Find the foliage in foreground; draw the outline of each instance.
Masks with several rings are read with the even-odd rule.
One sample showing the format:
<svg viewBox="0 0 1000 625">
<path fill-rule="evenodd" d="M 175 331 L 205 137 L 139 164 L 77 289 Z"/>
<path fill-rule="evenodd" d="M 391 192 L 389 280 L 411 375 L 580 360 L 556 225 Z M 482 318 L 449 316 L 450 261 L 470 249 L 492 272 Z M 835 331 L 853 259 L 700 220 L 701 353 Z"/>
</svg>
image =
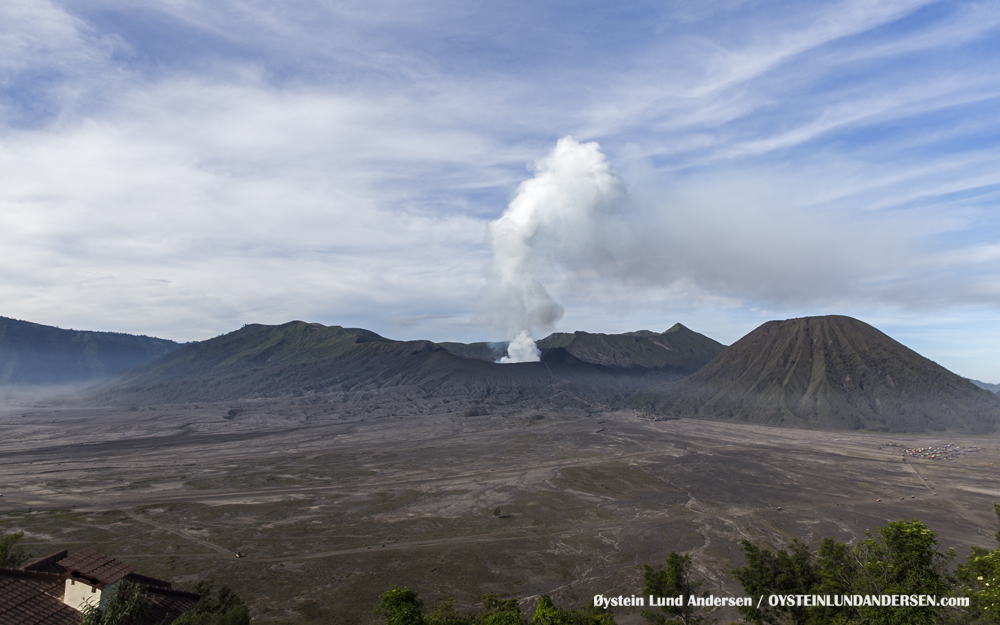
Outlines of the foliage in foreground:
<svg viewBox="0 0 1000 625">
<path fill-rule="evenodd" d="M 1000 547 L 993 551 L 973 546 L 967 562 L 957 568 L 958 589 L 960 594 L 970 599 L 970 606 L 966 609 L 971 623 L 983 623 L 1000 624 Z M 1000 522 L 1000 504 L 994 504 L 994 510 Z M 1000 545 L 1000 529 L 994 535 Z"/>
<path fill-rule="evenodd" d="M 917 519 L 892 522 L 869 533 L 852 545 L 828 537 L 822 540 L 816 553 L 796 538 L 783 549 L 773 550 L 743 540 L 742 547 L 747 564 L 731 572 L 748 597 L 764 600 L 738 609 L 745 621 L 757 625 L 1000 625 L 1000 530 L 996 534 L 998 547 L 992 551 L 973 546 L 969 558 L 952 573 L 950 567 L 955 558 L 955 552 L 939 553 L 937 535 Z M 542 596 L 530 621 L 519 611 L 516 599 L 501 599 L 495 594 L 485 595 L 481 613 L 461 615 L 450 600 L 440 602 L 426 616 L 417 592 L 408 588 L 395 588 L 383 594 L 377 612 L 385 617 L 387 625 L 614 625 L 612 613 L 592 607 L 574 610 L 559 609 L 548 596 Z M 642 566 L 644 597 L 683 597 L 682 605 L 642 610 L 646 622 L 657 625 L 700 625 L 714 622 L 709 609 L 688 605 L 691 598 L 707 595 L 699 590 L 705 581 L 692 578 L 692 557 L 671 551 L 664 567 Z M 960 608 L 913 604 L 893 606 L 798 606 L 791 602 L 771 606 L 768 598 L 792 595 L 849 596 L 963 597 L 969 601 L 968 607 Z M 994 509 L 1000 522 L 1000 503 Z"/>
<path fill-rule="evenodd" d="M 814 607 L 788 605 L 768 606 L 767 598 L 773 595 L 828 595 L 833 596 L 930 595 L 936 597 L 952 596 L 955 580 L 947 570 L 955 555 L 938 553 L 936 535 L 918 520 L 893 522 L 872 532 L 866 532 L 865 538 L 850 546 L 828 537 L 822 540 L 818 553 L 814 554 L 800 541 L 794 540 L 787 548 L 773 552 L 744 540 L 742 544 L 747 565 L 732 572 L 749 597 L 765 597 L 764 605 L 738 608 L 740 612 L 750 623 L 771 625 L 781 622 L 808 624 L 845 623 L 869 623 L 873 625 L 908 624 L 918 625 L 939 622 L 945 617 L 944 608 L 931 605 Z"/>
<path fill-rule="evenodd" d="M 698 614 L 698 608 L 690 604 L 690 598 L 698 596 L 698 589 L 704 584 L 704 580 L 692 580 L 691 575 L 692 562 L 690 555 L 683 555 L 671 551 L 666 560 L 666 568 L 660 567 L 655 569 L 643 563 L 642 568 L 644 581 L 643 596 L 670 597 L 683 597 L 681 606 L 661 606 L 658 611 L 642 610 L 642 616 L 649 622 L 658 625 L 669 625 L 677 623 L 685 625 L 696 625 L 709 622 L 706 616 Z"/>
<path fill-rule="evenodd" d="M 434 605 L 428 615 L 423 614 L 423 604 L 416 591 L 405 587 L 395 587 L 381 595 L 376 614 L 384 616 L 386 625 L 615 625 L 610 613 L 590 607 L 576 610 L 568 610 L 556 606 L 548 596 L 542 596 L 530 621 L 521 613 L 516 599 L 503 599 L 493 592 L 483 596 L 481 612 L 474 614 L 462 614 L 455 608 L 453 599 L 447 599 Z"/>
<path fill-rule="evenodd" d="M 153 611 L 145 589 L 142 585 L 124 579 L 108 589 L 103 608 L 86 603 L 81 607 L 82 618 L 81 625 L 122 625 L 145 622 L 149 619 Z M 200 581 L 194 590 L 201 595 L 200 601 L 174 621 L 172 625 L 250 625 L 248 609 L 237 595 L 226 586 L 220 588 L 215 599 L 211 597 L 213 581 Z M 0 538 L 0 568 L 17 568 L 23 565 L 31 556 L 21 548 L 14 549 L 15 544 L 25 535 L 23 531 Z"/>
<path fill-rule="evenodd" d="M 81 625 L 130 625 L 150 622 L 154 611 L 146 590 L 142 585 L 124 579 L 108 590 L 110 594 L 103 603 L 103 608 L 86 603 L 81 607 L 82 617 Z M 212 581 L 198 583 L 195 591 L 203 596 L 192 608 L 173 621 L 173 625 L 249 625 L 250 620 L 246 606 L 242 604 L 238 596 L 224 585 L 218 592 L 217 599 L 213 600 L 211 596 Z"/>
<path fill-rule="evenodd" d="M 146 597 L 146 591 L 142 585 L 124 579 L 106 591 L 109 595 L 104 602 L 104 608 L 99 608 L 89 603 L 84 603 L 80 609 L 83 615 L 81 625 L 122 625 L 145 622 L 151 614 L 152 609 Z"/>
<path fill-rule="evenodd" d="M 31 556 L 20 547 L 14 548 L 16 543 L 23 538 L 25 532 L 21 531 L 20 532 L 0 538 L 0 568 L 18 568 L 28 560 Z"/>
<path fill-rule="evenodd" d="M 213 581 L 200 581 L 196 586 L 195 591 L 201 595 L 201 600 L 172 623 L 175 625 L 249 625 L 250 620 L 247 607 L 241 602 L 240 598 L 225 585 L 219 589 L 215 601 L 211 596 Z"/>
</svg>

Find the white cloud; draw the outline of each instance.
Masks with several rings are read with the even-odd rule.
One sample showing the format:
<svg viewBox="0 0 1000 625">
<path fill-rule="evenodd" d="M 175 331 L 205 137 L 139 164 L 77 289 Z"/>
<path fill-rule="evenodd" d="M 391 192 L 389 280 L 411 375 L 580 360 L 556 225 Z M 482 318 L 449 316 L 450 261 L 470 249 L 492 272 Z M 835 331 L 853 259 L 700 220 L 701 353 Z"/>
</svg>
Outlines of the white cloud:
<svg viewBox="0 0 1000 625">
<path fill-rule="evenodd" d="M 129 328 L 143 322 L 179 338 L 200 338 L 229 329 L 232 323 L 255 312 L 279 322 L 284 314 L 336 316 L 338 309 L 357 315 L 359 307 L 380 305 L 388 295 L 416 302 L 478 285 L 478 269 L 455 270 L 453 255 L 480 256 L 484 221 L 459 213 L 430 213 L 378 188 L 387 177 L 377 169 L 419 158 L 425 172 L 471 156 L 446 150 L 439 134 L 431 152 L 417 155 L 403 148 L 419 138 L 395 135 L 391 111 L 313 94 L 275 94 L 250 86 L 235 88 L 182 83 L 131 94 L 112 118 L 60 125 L 45 132 L 10 132 L 0 151 L 0 165 L 11 181 L 0 193 L 0 241 L 14 262 L 7 262 L 12 274 L 30 270 L 33 284 L 47 292 L 19 314 L 29 318 L 58 317 L 63 299 L 85 301 L 73 315 L 99 321 L 104 314 L 145 312 L 129 322 Z M 200 315 L 218 318 L 193 335 L 172 319 L 189 319 Z M 24 285 L 3 283 L 5 301 L 24 302 Z M 19 312 L 16 302 L 7 314 Z"/>
<path fill-rule="evenodd" d="M 603 264 L 552 239 L 538 249 L 539 279 L 566 310 L 565 326 L 600 322 L 623 331 L 620 320 L 663 329 L 682 319 L 662 319 L 663 313 L 700 315 L 725 334 L 766 314 L 904 310 L 933 317 L 948 309 L 1000 309 L 996 193 L 998 181 L 995 50 L 1000 14 L 985 3 L 845 2 L 816 5 L 746 2 L 594 7 L 595 15 L 534 4 L 368 3 L 148 1 L 130 5 L 94 0 L 72 3 L 6 2 L 0 9 L 0 292 L 5 314 L 58 325 L 134 331 L 180 339 L 203 338 L 250 321 L 280 322 L 292 317 L 362 326 L 405 338 L 482 340 L 483 329 L 470 326 L 489 261 L 484 233 L 533 174 L 525 169 L 565 135 L 599 143 L 632 193 L 622 213 L 629 253 L 615 248 Z"/>
</svg>

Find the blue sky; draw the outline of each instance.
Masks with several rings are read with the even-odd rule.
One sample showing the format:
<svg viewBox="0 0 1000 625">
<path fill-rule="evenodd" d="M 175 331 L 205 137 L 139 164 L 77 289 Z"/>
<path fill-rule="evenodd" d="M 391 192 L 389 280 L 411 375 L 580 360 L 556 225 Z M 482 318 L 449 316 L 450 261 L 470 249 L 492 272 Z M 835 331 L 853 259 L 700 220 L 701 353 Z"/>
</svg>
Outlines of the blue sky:
<svg viewBox="0 0 1000 625">
<path fill-rule="evenodd" d="M 618 173 L 630 199 L 618 216 L 634 235 L 615 249 L 614 271 L 538 239 L 537 277 L 565 312 L 556 329 L 604 332 L 667 328 L 677 321 L 728 344 L 766 320 L 832 313 L 856 316 L 962 375 L 1000 383 L 1000 4 L 985 2 L 492 2 L 201 2 L 197 0 L 59 2 L 6 0 L 0 7 L 0 314 L 63 327 L 134 332 L 182 340 L 205 339 L 251 322 L 279 323 L 294 319 L 365 327 L 390 337 L 466 341 L 503 338 L 483 317 L 490 251 L 485 234 L 561 137 L 596 143 Z"/>
</svg>

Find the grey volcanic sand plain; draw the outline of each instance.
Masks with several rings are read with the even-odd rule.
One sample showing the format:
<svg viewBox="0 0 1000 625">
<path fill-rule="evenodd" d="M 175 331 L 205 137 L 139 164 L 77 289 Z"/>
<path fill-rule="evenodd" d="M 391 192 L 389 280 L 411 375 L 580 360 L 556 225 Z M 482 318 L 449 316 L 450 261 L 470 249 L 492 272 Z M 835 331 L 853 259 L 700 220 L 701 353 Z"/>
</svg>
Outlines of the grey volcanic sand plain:
<svg viewBox="0 0 1000 625">
<path fill-rule="evenodd" d="M 485 591 L 520 597 L 527 611 L 544 592 L 566 607 L 583 606 L 594 593 L 632 595 L 642 592 L 640 563 L 661 564 L 670 550 L 689 553 L 714 595 L 742 596 L 728 571 L 743 564 L 740 539 L 781 547 L 797 536 L 815 548 L 827 534 L 850 541 L 891 520 L 919 518 L 940 535 L 942 550 L 954 546 L 963 561 L 971 544 L 992 548 L 997 524 L 991 504 L 1000 500 L 1000 442 L 994 438 L 920 436 L 807 431 L 685 420 L 652 422 L 634 414 L 545 405 L 495 406 L 380 397 L 378 392 L 335 400 L 139 406 L 124 410 L 12 401 L 0 413 L 0 533 L 25 529 L 24 546 L 36 556 L 89 546 L 132 563 L 143 573 L 169 579 L 184 589 L 209 576 L 234 588 L 250 606 L 256 623 L 366 623 L 379 594 L 396 584 L 415 587 L 428 602 L 455 596 L 461 608 L 471 609 Z M 900 448 L 953 443 L 982 447 L 953 461 L 901 460 Z M 619 623 L 641 622 L 637 610 L 617 612 Z"/>
</svg>

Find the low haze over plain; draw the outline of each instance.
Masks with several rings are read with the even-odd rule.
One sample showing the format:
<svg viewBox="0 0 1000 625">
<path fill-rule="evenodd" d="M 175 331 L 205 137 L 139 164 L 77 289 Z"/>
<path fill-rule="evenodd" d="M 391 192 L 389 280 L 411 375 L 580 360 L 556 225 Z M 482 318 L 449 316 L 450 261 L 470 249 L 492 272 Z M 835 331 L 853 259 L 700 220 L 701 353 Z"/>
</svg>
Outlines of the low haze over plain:
<svg viewBox="0 0 1000 625">
<path fill-rule="evenodd" d="M 677 321 L 728 344 L 767 320 L 819 314 L 855 315 L 959 374 L 1000 383 L 1000 5 L 992 2 L 637 2 L 615 3 L 321 2 L 87 1 L 5 0 L 0 8 L 0 315 L 63 327 L 131 332 L 185 341 L 206 339 L 250 323 L 280 323 L 294 319 L 368 328 L 391 338 L 471 341 L 512 338 L 504 271 L 523 276 L 548 297 L 526 323 L 537 339 L 548 330 L 608 332 L 667 329 Z M 515 251 L 501 264 L 499 248 Z"/>
</svg>

